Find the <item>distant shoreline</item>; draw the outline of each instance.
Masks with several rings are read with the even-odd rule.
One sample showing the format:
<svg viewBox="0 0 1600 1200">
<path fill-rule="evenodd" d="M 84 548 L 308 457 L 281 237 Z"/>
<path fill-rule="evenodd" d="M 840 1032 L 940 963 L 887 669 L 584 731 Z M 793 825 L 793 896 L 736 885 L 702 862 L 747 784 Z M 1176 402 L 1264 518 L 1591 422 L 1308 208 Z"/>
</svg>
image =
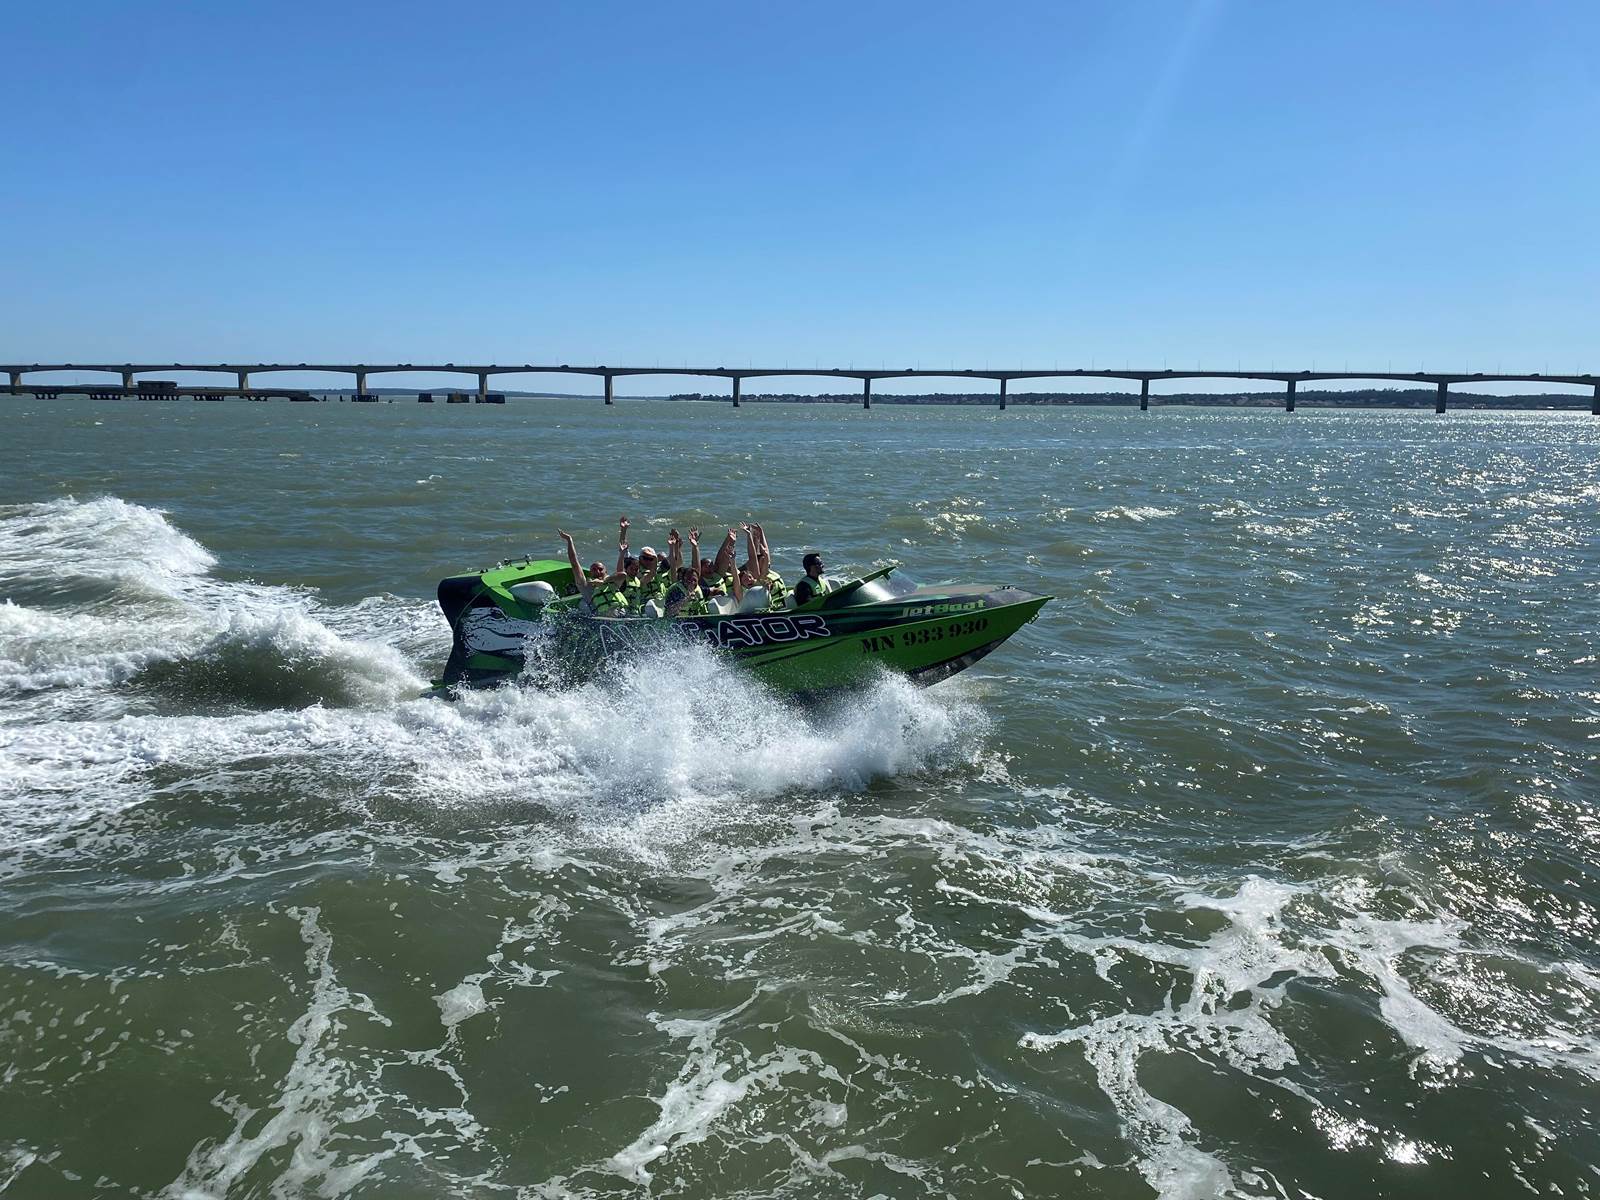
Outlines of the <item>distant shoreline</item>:
<svg viewBox="0 0 1600 1200">
<path fill-rule="evenodd" d="M 1296 407 L 1432 409 L 1438 393 L 1432 388 L 1403 389 L 1297 390 Z M 1449 394 L 1449 408 L 1531 410 L 1589 409 L 1592 397 L 1579 393 L 1548 393 L 1499 395 L 1452 390 Z M 1138 407 L 1138 392 L 1013 392 L 1007 396 L 1007 407 Z M 1174 406 L 1254 408 L 1283 408 L 1285 400 L 1282 391 L 1262 392 L 1152 394 L 1151 407 Z M 873 407 L 890 405 L 998 407 L 998 392 L 897 394 L 873 392 Z M 861 392 L 841 393 L 742 393 L 741 404 L 862 404 Z M 729 393 L 689 393 L 629 395 L 617 394 L 617 401 L 701 402 L 728 405 L 732 401 Z M 554 399 L 601 400 L 599 393 L 572 393 L 505 391 L 507 399 Z M 377 388 L 367 394 L 414 397 L 417 390 Z M 354 389 L 311 389 L 321 395 L 352 395 Z"/>
</svg>

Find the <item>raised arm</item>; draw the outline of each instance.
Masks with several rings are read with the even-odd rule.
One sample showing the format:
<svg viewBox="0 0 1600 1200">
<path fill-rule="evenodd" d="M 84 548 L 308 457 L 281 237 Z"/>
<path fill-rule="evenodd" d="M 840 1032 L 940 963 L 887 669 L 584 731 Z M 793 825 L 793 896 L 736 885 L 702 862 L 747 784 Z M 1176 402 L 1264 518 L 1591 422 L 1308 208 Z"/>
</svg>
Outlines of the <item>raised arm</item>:
<svg viewBox="0 0 1600 1200">
<path fill-rule="evenodd" d="M 714 571 L 720 577 L 728 573 L 733 565 L 736 540 L 736 530 L 729 528 L 717 553 L 714 563 Z"/>
<path fill-rule="evenodd" d="M 625 561 L 629 546 L 628 539 L 629 519 L 624 515 L 619 520 L 619 548 L 616 568 L 614 574 L 620 575 L 625 573 Z"/>
<path fill-rule="evenodd" d="M 756 536 L 754 526 L 747 524 L 743 526 L 746 539 L 746 549 L 749 568 L 753 576 L 759 579 L 764 578 L 765 572 L 761 569 L 759 543 Z"/>
<path fill-rule="evenodd" d="M 678 570 L 683 566 L 681 550 L 682 546 L 681 537 L 676 529 L 670 529 L 668 537 L 668 545 L 669 549 L 668 562 L 671 573 L 671 578 L 675 581 Z"/>
<path fill-rule="evenodd" d="M 699 532 L 698 528 L 691 528 L 689 532 L 689 542 L 692 564 L 698 573 L 700 561 L 699 538 Z"/>
<path fill-rule="evenodd" d="M 756 535 L 758 562 L 757 576 L 764 580 L 771 567 L 772 560 L 770 547 L 765 536 L 764 530 L 759 523 L 753 523 L 752 527 Z"/>
<path fill-rule="evenodd" d="M 591 593 L 591 587 L 581 567 L 572 536 L 564 531 L 558 530 L 558 535 L 564 542 L 569 562 L 578 591 L 585 601 L 592 604 Z"/>
</svg>

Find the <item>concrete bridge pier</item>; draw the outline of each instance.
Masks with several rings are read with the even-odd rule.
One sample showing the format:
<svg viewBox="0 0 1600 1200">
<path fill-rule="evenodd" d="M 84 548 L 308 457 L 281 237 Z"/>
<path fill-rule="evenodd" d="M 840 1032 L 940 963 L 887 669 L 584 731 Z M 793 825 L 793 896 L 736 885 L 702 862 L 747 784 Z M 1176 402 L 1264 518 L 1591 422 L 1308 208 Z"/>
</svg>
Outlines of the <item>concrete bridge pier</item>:
<svg viewBox="0 0 1600 1200">
<path fill-rule="evenodd" d="M 1296 410 L 1296 392 L 1297 380 L 1289 379 L 1286 383 L 1286 407 L 1285 411 L 1291 413 Z"/>
<path fill-rule="evenodd" d="M 1600 383 L 1594 384 L 1594 393 L 1591 404 L 1591 415 L 1600 416 Z M 15 385 L 18 381 L 18 377 L 17 373 L 13 373 L 13 384 Z"/>
<path fill-rule="evenodd" d="M 354 373 L 356 383 L 355 392 L 358 397 L 367 393 L 367 384 L 366 386 L 367 374 L 365 371 L 357 371 Z"/>
<path fill-rule="evenodd" d="M 871 378 L 869 377 L 863 380 L 863 409 L 871 410 Z"/>
<path fill-rule="evenodd" d="M 134 387 L 134 373 L 129 370 L 123 370 L 121 374 L 122 385 L 124 389 L 132 390 Z"/>
<path fill-rule="evenodd" d="M 478 380 L 477 396 L 480 402 L 487 396 L 489 375 L 485 372 L 479 372 L 477 376 Z"/>
<path fill-rule="evenodd" d="M 23 372 L 14 370 L 9 372 L 10 385 L 14 388 L 22 386 L 22 378 Z M 1600 388 L 1597 388 L 1597 395 L 1600 395 Z"/>
<path fill-rule="evenodd" d="M 604 404 L 610 406 L 614 404 L 614 377 L 609 373 L 604 375 Z"/>
<path fill-rule="evenodd" d="M 1141 380 L 1140 407 L 1141 411 L 1149 411 L 1149 397 L 1150 379 L 1147 377 Z"/>
<path fill-rule="evenodd" d="M 735 409 L 741 407 L 741 391 L 742 377 L 734 376 L 732 379 L 732 405 Z"/>
<path fill-rule="evenodd" d="M 250 387 L 250 376 L 248 372 L 240 370 L 237 374 L 237 384 L 238 388 L 241 392 L 248 391 Z"/>
<path fill-rule="evenodd" d="M 1447 400 L 1448 382 L 1444 381 L 1440 381 L 1437 386 L 1435 409 L 1435 414 L 1442 414 L 1446 412 Z"/>
<path fill-rule="evenodd" d="M 1005 411 L 1007 404 L 1008 380 L 1003 377 L 1000 381 L 999 400 L 998 407 L 1000 411 Z"/>
</svg>

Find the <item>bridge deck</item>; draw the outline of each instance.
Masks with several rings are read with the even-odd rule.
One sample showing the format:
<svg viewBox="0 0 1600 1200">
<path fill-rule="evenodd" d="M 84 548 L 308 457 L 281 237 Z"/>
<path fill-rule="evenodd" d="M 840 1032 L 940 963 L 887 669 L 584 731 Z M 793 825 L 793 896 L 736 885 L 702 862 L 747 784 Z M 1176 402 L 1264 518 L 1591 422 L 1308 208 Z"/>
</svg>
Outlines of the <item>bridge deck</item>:
<svg viewBox="0 0 1600 1200">
<path fill-rule="evenodd" d="M 1510 382 L 1588 386 L 1600 383 L 1600 377 L 1592 373 L 1573 374 L 1482 372 L 1325 371 L 1162 369 L 1109 368 L 1069 369 L 1018 368 L 946 369 L 911 367 L 894 369 L 842 368 L 687 366 L 663 367 L 553 364 L 265 363 L 15 363 L 0 365 L 0 372 L 12 375 L 71 372 L 97 372 L 124 378 L 155 372 L 209 373 L 242 376 L 282 372 L 311 372 L 364 377 L 400 373 L 455 374 L 482 378 L 510 374 L 556 374 L 607 377 L 669 375 L 739 379 L 774 377 L 848 378 L 862 381 L 905 378 L 957 378 L 1001 380 L 1098 378 L 1131 381 L 1219 379 L 1289 382 L 1345 380 L 1375 380 L 1434 384 Z"/>
<path fill-rule="evenodd" d="M 367 386 L 370 376 L 390 374 L 455 374 L 475 376 L 479 402 L 489 402 L 488 380 L 493 376 L 524 374 L 599 376 L 604 382 L 604 404 L 613 405 L 615 379 L 636 376 L 686 376 L 730 379 L 733 407 L 740 407 L 743 380 L 757 378 L 842 378 L 861 382 L 862 407 L 870 409 L 874 380 L 926 378 L 985 380 L 998 383 L 997 407 L 1005 410 L 1011 381 L 1084 378 L 1114 380 L 1140 384 L 1140 409 L 1148 410 L 1152 381 L 1217 380 L 1266 381 L 1284 384 L 1284 408 L 1295 411 L 1298 385 L 1305 382 L 1378 381 L 1427 385 L 1436 388 L 1435 412 L 1446 412 L 1451 384 L 1519 383 L 1593 388 L 1591 412 L 1600 417 L 1600 378 L 1592 374 L 1416 372 L 1190 370 L 1090 369 L 898 369 L 692 366 L 658 367 L 558 364 L 446 364 L 123 363 L 0 364 L 10 383 L 4 391 L 27 394 L 72 392 L 154 399 L 184 396 L 201 399 L 241 396 L 259 400 L 276 394 L 298 400 L 315 398 L 311 389 L 251 388 L 250 376 L 289 372 L 352 375 L 358 400 L 374 399 Z M 207 387 L 136 378 L 156 371 L 234 376 L 238 387 Z M 24 375 L 101 373 L 117 377 L 117 384 L 24 382 Z"/>
</svg>

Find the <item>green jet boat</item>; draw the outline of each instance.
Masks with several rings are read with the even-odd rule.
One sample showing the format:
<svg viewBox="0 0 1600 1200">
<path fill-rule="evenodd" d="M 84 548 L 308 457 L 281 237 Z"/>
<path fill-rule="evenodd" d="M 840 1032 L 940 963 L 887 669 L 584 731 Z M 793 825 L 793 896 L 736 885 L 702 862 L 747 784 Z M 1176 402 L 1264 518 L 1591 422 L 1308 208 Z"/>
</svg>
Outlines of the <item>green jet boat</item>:
<svg viewBox="0 0 1600 1200">
<path fill-rule="evenodd" d="M 890 579 L 893 565 L 848 582 L 799 606 L 761 612 L 675 617 L 588 615 L 569 599 L 543 604 L 553 591 L 561 598 L 577 595 L 570 566 L 563 561 L 531 559 L 503 562 L 491 570 L 445 578 L 438 586 L 438 601 L 453 633 L 453 645 L 438 689 L 496 684 L 524 674 L 554 684 L 582 682 L 609 660 L 672 645 L 704 644 L 731 656 L 769 686 L 803 697 L 857 685 L 881 667 L 901 673 L 921 685 L 931 685 L 978 662 L 1034 617 L 1050 598 L 1005 586 L 952 585 L 920 587 Z"/>
</svg>

